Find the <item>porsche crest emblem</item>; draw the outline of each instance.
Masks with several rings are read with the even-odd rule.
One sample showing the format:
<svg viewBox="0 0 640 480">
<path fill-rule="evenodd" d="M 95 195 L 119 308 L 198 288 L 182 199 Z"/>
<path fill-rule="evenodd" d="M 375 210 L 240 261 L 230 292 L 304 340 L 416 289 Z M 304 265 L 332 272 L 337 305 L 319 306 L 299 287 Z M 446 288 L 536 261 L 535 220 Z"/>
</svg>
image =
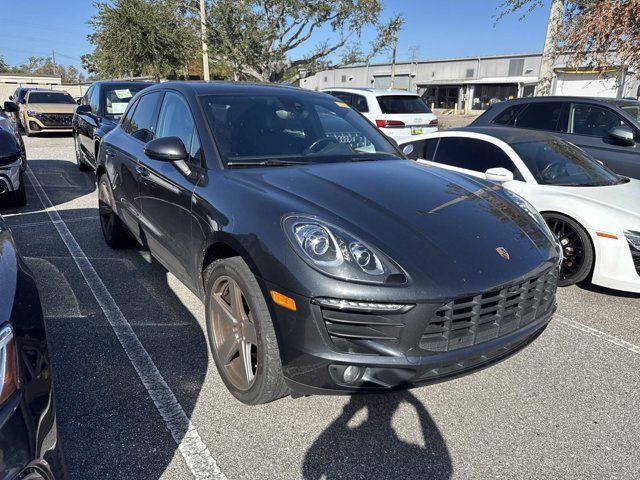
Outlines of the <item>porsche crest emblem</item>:
<svg viewBox="0 0 640 480">
<path fill-rule="evenodd" d="M 503 247 L 497 247 L 495 250 L 503 259 L 508 260 L 510 259 L 510 256 L 507 250 Z"/>
</svg>

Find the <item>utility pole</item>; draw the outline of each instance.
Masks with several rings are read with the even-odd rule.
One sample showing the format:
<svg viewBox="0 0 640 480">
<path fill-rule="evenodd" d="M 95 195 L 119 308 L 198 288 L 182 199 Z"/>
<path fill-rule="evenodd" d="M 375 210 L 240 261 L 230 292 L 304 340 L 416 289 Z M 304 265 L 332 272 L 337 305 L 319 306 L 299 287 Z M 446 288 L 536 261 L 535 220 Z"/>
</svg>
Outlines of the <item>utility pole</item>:
<svg viewBox="0 0 640 480">
<path fill-rule="evenodd" d="M 57 67 L 56 65 L 55 54 L 55 50 L 52 49 L 52 53 L 53 73 L 54 77 L 56 74 Z"/>
<path fill-rule="evenodd" d="M 561 30 L 565 0 L 552 0 L 543 53 L 542 57 L 538 83 L 535 89 L 535 96 L 547 96 L 551 94 L 551 90 L 554 74 L 554 68 L 556 60 L 558 44 L 558 38 Z"/>
<path fill-rule="evenodd" d="M 391 79 L 390 83 L 389 90 L 393 90 L 395 81 L 396 59 L 397 46 L 398 40 L 397 35 L 394 35 L 394 37 L 392 43 L 392 62 Z"/>
<path fill-rule="evenodd" d="M 203 69 L 203 77 L 205 81 L 209 81 L 210 79 L 209 65 L 208 52 L 208 47 L 206 41 L 206 11 L 205 0 L 200 0 L 200 12 L 201 34 L 202 47 Z"/>
</svg>

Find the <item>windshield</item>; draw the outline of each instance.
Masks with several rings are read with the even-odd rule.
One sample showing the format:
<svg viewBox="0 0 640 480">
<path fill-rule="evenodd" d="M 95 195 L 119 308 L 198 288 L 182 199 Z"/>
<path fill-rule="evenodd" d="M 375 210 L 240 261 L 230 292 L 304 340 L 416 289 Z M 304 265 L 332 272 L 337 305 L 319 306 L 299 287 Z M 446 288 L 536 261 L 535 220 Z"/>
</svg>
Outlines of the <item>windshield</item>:
<svg viewBox="0 0 640 480">
<path fill-rule="evenodd" d="M 383 135 L 365 119 L 342 102 L 327 95 L 307 95 L 285 93 L 261 95 L 209 95 L 201 97 L 203 109 L 225 165 L 230 166 L 255 165 L 276 165 L 298 163 L 322 163 L 387 159 L 400 159 L 401 155 Z"/>
<path fill-rule="evenodd" d="M 381 108 L 382 114 L 417 114 L 432 113 L 426 104 L 423 99 L 418 96 L 404 95 L 386 95 L 377 97 L 378 102 Z"/>
<path fill-rule="evenodd" d="M 28 103 L 38 103 L 61 104 L 76 104 L 75 100 L 69 94 L 61 92 L 29 92 Z"/>
<path fill-rule="evenodd" d="M 621 106 L 619 107 L 634 119 L 636 123 L 640 124 L 640 103 L 636 105 L 627 105 Z"/>
<path fill-rule="evenodd" d="M 104 86 L 103 90 L 105 110 L 106 116 L 119 117 L 124 113 L 128 104 L 133 96 L 148 86 L 148 85 L 140 84 L 142 85 L 126 85 L 122 86 L 114 85 Z"/>
<path fill-rule="evenodd" d="M 573 144 L 559 139 L 551 139 L 542 141 L 534 141 L 511 144 L 512 148 L 517 152 L 539 184 L 565 186 L 600 186 L 613 185 L 625 181 Z"/>
</svg>

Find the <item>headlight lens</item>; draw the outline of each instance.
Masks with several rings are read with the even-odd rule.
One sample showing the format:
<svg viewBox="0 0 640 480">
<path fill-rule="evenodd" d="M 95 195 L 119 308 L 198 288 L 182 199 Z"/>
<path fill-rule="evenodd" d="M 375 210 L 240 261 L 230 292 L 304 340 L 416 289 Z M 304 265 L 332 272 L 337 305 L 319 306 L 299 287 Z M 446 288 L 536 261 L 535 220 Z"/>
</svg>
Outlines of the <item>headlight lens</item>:
<svg viewBox="0 0 640 480">
<path fill-rule="evenodd" d="M 8 324 L 0 328 L 0 405 L 4 404 L 18 389 L 15 343 L 13 331 L 10 325 Z"/>
<path fill-rule="evenodd" d="M 557 239 L 548 226 L 545 220 L 539 212 L 526 200 L 520 196 L 506 189 L 505 191 L 510 198 L 517 204 L 527 212 L 532 218 L 553 241 L 557 243 Z"/>
<path fill-rule="evenodd" d="M 405 283 L 407 278 L 398 266 L 381 252 L 363 242 L 336 226 L 314 217 L 301 215 L 290 215 L 283 220 L 283 227 L 294 248 L 306 262 L 316 269 L 327 275 L 345 280 L 372 283 Z"/>
<path fill-rule="evenodd" d="M 624 233 L 627 240 L 630 246 L 637 251 L 640 252 L 640 232 L 630 231 L 625 231 Z"/>
</svg>

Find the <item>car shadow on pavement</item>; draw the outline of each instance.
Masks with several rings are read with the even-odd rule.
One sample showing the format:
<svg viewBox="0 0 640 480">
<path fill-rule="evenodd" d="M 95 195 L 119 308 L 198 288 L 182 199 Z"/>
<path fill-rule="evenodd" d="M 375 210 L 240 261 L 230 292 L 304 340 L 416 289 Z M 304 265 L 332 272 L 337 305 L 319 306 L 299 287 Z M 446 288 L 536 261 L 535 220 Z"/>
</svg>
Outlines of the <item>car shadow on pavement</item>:
<svg viewBox="0 0 640 480">
<path fill-rule="evenodd" d="M 422 403 L 409 390 L 379 395 L 353 395 L 340 416 L 333 421 L 316 439 L 305 455 L 303 467 L 303 477 L 307 480 L 329 480 L 345 478 L 354 479 L 386 478 L 419 479 L 447 479 L 451 477 L 452 467 L 451 458 L 444 439 L 434 421 Z M 418 420 L 416 427 L 420 429 L 421 445 L 408 442 L 399 437 L 392 425 L 393 415 L 400 414 L 403 402 L 414 409 Z M 362 417 L 366 410 L 365 420 L 358 423 L 358 417 Z"/>
<path fill-rule="evenodd" d="M 628 292 L 617 290 L 612 289 L 592 284 L 589 282 L 582 282 L 576 286 L 580 289 L 591 292 L 610 296 L 614 297 L 625 298 L 629 298 L 640 299 L 640 293 Z"/>
</svg>

